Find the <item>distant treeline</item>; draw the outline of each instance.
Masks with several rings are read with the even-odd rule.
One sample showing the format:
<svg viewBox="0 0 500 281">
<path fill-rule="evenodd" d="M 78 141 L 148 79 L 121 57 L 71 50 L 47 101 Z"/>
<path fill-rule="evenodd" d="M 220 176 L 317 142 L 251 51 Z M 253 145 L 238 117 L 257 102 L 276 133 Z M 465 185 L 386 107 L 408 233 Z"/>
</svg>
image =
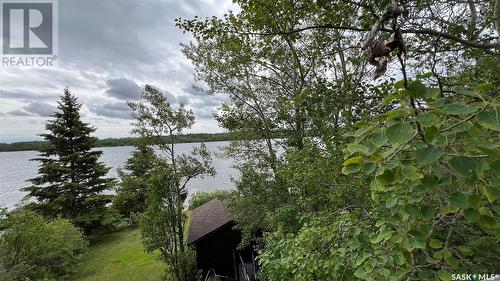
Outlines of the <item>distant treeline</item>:
<svg viewBox="0 0 500 281">
<path fill-rule="evenodd" d="M 234 135 L 227 133 L 216 133 L 212 134 L 202 133 L 197 134 L 193 134 L 175 135 L 175 143 L 205 142 L 226 141 L 235 139 Z M 1 143 L 0 144 L 0 152 L 11 151 L 20 151 L 39 150 L 47 147 L 50 144 L 46 141 L 27 141 L 29 142 Z M 112 138 L 98 139 L 96 145 L 99 147 L 132 146 L 137 138 L 130 137 L 125 138 Z"/>
</svg>

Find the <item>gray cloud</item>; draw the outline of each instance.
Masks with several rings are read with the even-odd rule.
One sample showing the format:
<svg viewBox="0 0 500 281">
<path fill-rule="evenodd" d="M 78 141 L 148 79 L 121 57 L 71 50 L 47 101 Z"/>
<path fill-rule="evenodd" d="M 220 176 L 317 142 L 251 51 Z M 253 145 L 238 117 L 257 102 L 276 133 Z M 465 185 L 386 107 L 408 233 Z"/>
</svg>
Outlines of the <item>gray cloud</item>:
<svg viewBox="0 0 500 281">
<path fill-rule="evenodd" d="M 48 117 L 53 115 L 57 110 L 56 106 L 47 103 L 39 102 L 30 102 L 27 106 L 23 107 L 24 110 L 33 114 L 44 117 Z"/>
<path fill-rule="evenodd" d="M 96 104 L 89 106 L 89 110 L 99 116 L 114 118 L 121 119 L 132 119 L 132 112 L 130 108 L 126 103 L 122 102 L 113 103 L 109 102 L 111 103 L 97 104 Z"/>
<path fill-rule="evenodd" d="M 134 94 L 140 85 L 151 84 L 161 88 L 171 104 L 176 105 L 182 103 L 188 105 L 201 116 L 211 116 L 211 110 L 204 108 L 216 106 L 217 100 L 194 95 L 185 90 L 193 84 L 193 67 L 180 50 L 180 42 L 187 43 L 191 38 L 189 34 L 184 34 L 175 25 L 174 18 L 191 18 L 196 15 L 202 17 L 224 14 L 232 5 L 230 0 L 150 0 L 146 1 L 124 0 L 103 1 L 99 0 L 59 0 L 59 43 L 58 66 L 53 68 L 0 68 L 0 97 L 3 103 L 0 109 L 0 122 L 2 126 L 0 133 L 0 141 L 7 136 L 10 140 L 20 134 L 19 127 L 30 128 L 22 131 L 23 137 L 31 134 L 34 138 L 41 126 L 24 126 L 30 122 L 39 121 L 42 125 L 51 109 L 47 105 L 56 102 L 63 93 L 63 88 L 68 87 L 84 106 L 82 117 L 86 113 L 94 113 L 88 118 L 112 118 L 110 122 L 125 124 L 130 117 L 130 111 L 126 105 L 117 103 L 117 99 L 126 100 L 138 100 Z M 116 130 L 110 125 L 99 127 L 104 122 L 97 122 L 98 134 L 107 135 L 119 133 L 126 136 L 125 129 Z M 15 123 L 8 120 L 14 116 L 28 116 L 31 118 L 17 118 Z M 37 107 L 32 102 L 46 103 Z"/>
<path fill-rule="evenodd" d="M 188 105 L 190 104 L 190 100 L 189 96 L 183 95 L 177 97 L 177 102 L 180 104 Z"/>
<path fill-rule="evenodd" d="M 126 100 L 135 100 L 139 99 L 141 94 L 142 88 L 135 82 L 125 78 L 116 78 L 106 81 L 108 88 L 106 91 L 110 96 Z"/>
<path fill-rule="evenodd" d="M 18 110 L 20 109 L 11 111 L 4 115 L 5 116 L 32 116 L 32 114 L 23 110 Z"/>
<path fill-rule="evenodd" d="M 214 115 L 215 109 L 216 108 L 209 107 L 205 107 L 203 108 L 198 108 L 194 110 L 194 111 L 196 115 L 199 119 L 212 119 Z"/>
<path fill-rule="evenodd" d="M 58 98 L 58 95 L 54 93 L 46 94 L 40 94 L 40 92 L 33 90 L 34 91 L 22 90 L 0 90 L 0 98 L 7 99 L 28 100 L 54 100 Z"/>
<path fill-rule="evenodd" d="M 14 110 L 7 113 L 6 115 L 17 116 L 35 116 L 48 117 L 52 116 L 55 111 L 57 111 L 57 110 L 56 106 L 47 103 L 41 102 L 31 102 L 19 109 Z"/>
</svg>

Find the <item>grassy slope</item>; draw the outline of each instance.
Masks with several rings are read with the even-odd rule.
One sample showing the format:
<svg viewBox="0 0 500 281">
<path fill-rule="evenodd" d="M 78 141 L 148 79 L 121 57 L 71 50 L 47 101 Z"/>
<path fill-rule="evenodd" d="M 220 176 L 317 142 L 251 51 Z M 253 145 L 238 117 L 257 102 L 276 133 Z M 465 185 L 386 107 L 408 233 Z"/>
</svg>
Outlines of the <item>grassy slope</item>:
<svg viewBox="0 0 500 281">
<path fill-rule="evenodd" d="M 156 261 L 154 254 L 145 253 L 140 239 L 140 232 L 138 228 L 124 230 L 120 232 L 92 237 L 90 239 L 90 248 L 84 259 L 80 271 L 71 279 L 77 281 L 110 281 L 114 280 L 121 281 L 138 281 L 159 280 L 163 272 L 164 267 L 160 262 Z"/>
</svg>

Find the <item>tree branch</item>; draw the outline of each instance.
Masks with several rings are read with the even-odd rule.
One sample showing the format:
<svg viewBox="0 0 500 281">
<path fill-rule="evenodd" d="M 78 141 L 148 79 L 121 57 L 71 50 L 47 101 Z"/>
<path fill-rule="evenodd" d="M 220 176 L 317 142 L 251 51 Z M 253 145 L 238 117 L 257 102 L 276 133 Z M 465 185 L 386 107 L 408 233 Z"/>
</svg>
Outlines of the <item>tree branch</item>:
<svg viewBox="0 0 500 281">
<path fill-rule="evenodd" d="M 477 48 L 482 49 L 487 49 L 500 48 L 500 44 L 497 43 L 493 44 L 483 44 L 476 42 L 467 40 L 457 36 L 427 28 L 423 28 L 425 29 L 409 29 L 401 30 L 403 34 L 404 33 L 417 34 L 432 35 L 444 38 L 460 43 L 465 46 Z"/>
<path fill-rule="evenodd" d="M 401 29 L 401 32 L 405 34 L 414 34 L 431 35 L 447 39 L 461 44 L 465 46 L 470 47 L 481 49 L 492 49 L 496 48 L 500 49 L 500 43 L 484 44 L 477 42 L 461 38 L 461 37 L 438 31 L 428 28 L 424 28 L 422 29 Z M 368 32 L 372 30 L 364 28 L 350 26 L 346 26 L 331 24 L 322 24 L 320 25 L 316 25 L 303 27 L 295 29 L 285 31 L 269 32 L 256 32 L 236 31 L 237 34 L 252 35 L 264 36 L 275 35 L 288 35 L 314 29 L 330 29 L 345 30 L 363 32 Z M 380 30 L 382 31 L 391 32 L 392 30 L 385 28 Z"/>
</svg>

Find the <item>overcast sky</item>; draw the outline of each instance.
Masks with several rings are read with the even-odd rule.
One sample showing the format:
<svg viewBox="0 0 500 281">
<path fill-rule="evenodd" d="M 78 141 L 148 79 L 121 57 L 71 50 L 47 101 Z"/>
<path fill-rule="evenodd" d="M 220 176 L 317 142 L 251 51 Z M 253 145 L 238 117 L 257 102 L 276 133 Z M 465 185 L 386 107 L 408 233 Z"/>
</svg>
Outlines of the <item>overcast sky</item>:
<svg viewBox="0 0 500 281">
<path fill-rule="evenodd" d="M 221 16 L 232 7 L 229 0 L 140 0 L 59 0 L 59 47 L 58 66 L 50 68 L 8 68 L 0 66 L 0 142 L 26 141 L 40 139 L 36 136 L 44 131 L 44 123 L 55 110 L 56 103 L 66 86 L 78 97 L 80 102 L 84 105 L 81 112 L 83 119 L 97 127 L 96 135 L 101 138 L 106 137 L 128 137 L 130 129 L 130 110 L 126 104 L 127 100 L 136 100 L 140 97 L 141 89 L 146 83 L 159 87 L 174 105 L 182 102 L 192 109 L 197 116 L 197 121 L 190 132 L 222 132 L 211 115 L 224 98 L 222 97 L 205 96 L 192 90 L 193 80 L 193 67 L 180 51 L 180 42 L 187 43 L 192 38 L 175 27 L 174 19 L 178 17 L 191 18 L 197 15 L 202 17 L 216 15 Z"/>
</svg>

